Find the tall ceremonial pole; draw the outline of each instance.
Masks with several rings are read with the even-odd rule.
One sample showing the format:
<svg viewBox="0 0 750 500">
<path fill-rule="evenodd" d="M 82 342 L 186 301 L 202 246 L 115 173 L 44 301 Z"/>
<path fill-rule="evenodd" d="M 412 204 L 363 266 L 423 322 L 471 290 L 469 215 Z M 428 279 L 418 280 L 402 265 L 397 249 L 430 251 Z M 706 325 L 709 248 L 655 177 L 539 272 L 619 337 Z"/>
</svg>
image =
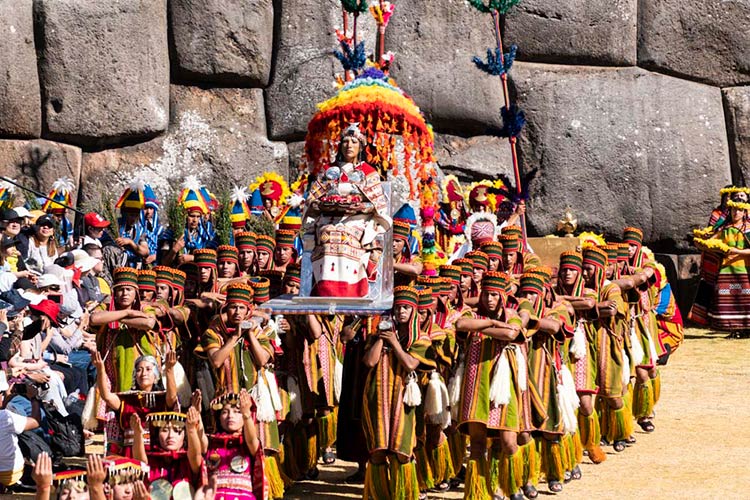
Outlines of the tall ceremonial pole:
<svg viewBox="0 0 750 500">
<path fill-rule="evenodd" d="M 517 138 L 525 123 L 525 116 L 511 101 L 507 79 L 507 74 L 511 67 L 515 58 L 517 47 L 512 45 L 509 53 L 504 53 L 502 37 L 500 26 L 500 16 L 505 14 L 521 0 L 469 0 L 470 4 L 481 13 L 491 13 L 496 46 L 493 54 L 492 48 L 487 50 L 487 62 L 477 57 L 472 58 L 479 69 L 491 75 L 500 76 L 504 100 L 504 106 L 501 110 L 503 126 L 498 135 L 502 137 L 507 137 L 510 145 L 517 195 L 519 199 L 515 201 L 520 204 L 523 189 L 517 151 Z M 528 248 L 525 213 L 521 213 L 520 218 L 522 230 L 524 249 Z"/>
</svg>

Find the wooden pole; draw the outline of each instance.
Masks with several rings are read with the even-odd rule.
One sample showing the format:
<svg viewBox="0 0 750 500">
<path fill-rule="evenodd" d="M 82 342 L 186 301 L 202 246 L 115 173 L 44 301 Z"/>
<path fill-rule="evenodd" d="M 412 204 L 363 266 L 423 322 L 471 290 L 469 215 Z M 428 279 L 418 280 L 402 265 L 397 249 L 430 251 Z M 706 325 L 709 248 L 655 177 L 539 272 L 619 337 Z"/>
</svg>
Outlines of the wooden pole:
<svg viewBox="0 0 750 500">
<path fill-rule="evenodd" d="M 517 141 L 516 137 L 509 137 L 509 142 L 511 149 L 512 160 L 516 185 L 516 190 L 519 195 L 522 191 L 521 178 L 516 145 Z M 493 24 L 497 47 L 499 52 L 500 62 L 504 65 L 504 59 L 503 46 L 500 28 L 499 18 L 500 16 L 497 10 L 492 10 Z M 511 102 L 507 80 L 507 73 L 503 72 L 501 79 L 505 108 L 509 110 Z M 526 228 L 525 213 L 520 215 L 524 250 L 527 249 L 527 233 Z"/>
</svg>

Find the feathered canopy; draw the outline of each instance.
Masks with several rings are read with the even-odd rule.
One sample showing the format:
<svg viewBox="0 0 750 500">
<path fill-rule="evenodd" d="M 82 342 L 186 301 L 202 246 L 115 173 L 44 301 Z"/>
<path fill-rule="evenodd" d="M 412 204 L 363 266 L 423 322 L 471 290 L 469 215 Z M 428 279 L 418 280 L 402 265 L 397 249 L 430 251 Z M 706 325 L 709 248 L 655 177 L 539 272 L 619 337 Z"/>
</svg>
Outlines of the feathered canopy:
<svg viewBox="0 0 750 500">
<path fill-rule="evenodd" d="M 342 132 L 351 123 L 358 123 L 370 146 L 365 149 L 364 161 L 394 176 L 403 175 L 408 179 L 410 190 L 410 199 L 417 199 L 419 195 L 419 183 L 434 175 L 433 133 L 413 100 L 398 87 L 395 81 L 375 67 L 369 67 L 353 80 L 345 84 L 334 97 L 317 105 L 319 111 L 314 116 L 308 126 L 305 148 L 309 172 L 316 174 L 334 159 Z"/>
</svg>

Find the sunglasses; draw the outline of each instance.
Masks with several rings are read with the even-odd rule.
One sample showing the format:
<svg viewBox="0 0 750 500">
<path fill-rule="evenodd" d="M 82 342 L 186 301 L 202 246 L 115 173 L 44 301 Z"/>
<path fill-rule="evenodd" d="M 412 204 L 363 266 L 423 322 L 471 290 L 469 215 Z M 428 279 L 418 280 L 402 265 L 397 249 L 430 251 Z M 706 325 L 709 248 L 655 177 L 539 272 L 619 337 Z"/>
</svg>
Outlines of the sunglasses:
<svg viewBox="0 0 750 500">
<path fill-rule="evenodd" d="M 52 291 L 60 291 L 60 286 L 58 285 L 49 285 L 51 286 L 44 287 L 44 289 Z"/>
</svg>

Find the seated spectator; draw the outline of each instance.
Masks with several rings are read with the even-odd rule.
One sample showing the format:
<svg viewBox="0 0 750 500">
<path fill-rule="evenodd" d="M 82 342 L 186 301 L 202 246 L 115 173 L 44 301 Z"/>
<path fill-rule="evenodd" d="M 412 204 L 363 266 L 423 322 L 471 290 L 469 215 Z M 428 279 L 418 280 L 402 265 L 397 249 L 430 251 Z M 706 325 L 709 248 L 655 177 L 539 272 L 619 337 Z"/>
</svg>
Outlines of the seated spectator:
<svg viewBox="0 0 750 500">
<path fill-rule="evenodd" d="M 59 255 L 56 241 L 54 237 L 54 232 L 56 223 L 52 216 L 48 215 L 43 215 L 37 220 L 33 236 L 29 240 L 28 254 L 24 256 L 28 269 L 41 274 L 45 266 L 53 264 Z"/>
<path fill-rule="evenodd" d="M 18 436 L 24 432 L 39 428 L 38 405 L 34 405 L 37 414 L 36 418 L 20 415 L 11 411 L 5 407 L 5 395 L 10 389 L 6 382 L 5 387 L 0 387 L 0 423 L 0 433 L 3 437 L 0 441 L 0 484 L 7 487 L 18 483 L 23 475 L 24 467 L 24 458 L 18 443 Z M 33 400 L 33 394 L 29 394 Z"/>
</svg>

